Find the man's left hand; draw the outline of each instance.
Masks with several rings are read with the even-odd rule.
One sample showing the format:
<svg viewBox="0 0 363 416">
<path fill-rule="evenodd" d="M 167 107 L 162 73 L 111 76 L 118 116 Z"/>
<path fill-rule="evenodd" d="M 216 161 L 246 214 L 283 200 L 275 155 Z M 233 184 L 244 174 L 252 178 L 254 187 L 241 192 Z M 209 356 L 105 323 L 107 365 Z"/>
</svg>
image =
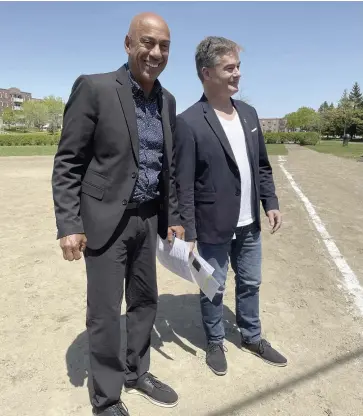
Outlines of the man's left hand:
<svg viewBox="0 0 363 416">
<path fill-rule="evenodd" d="M 175 226 L 168 227 L 168 236 L 167 236 L 169 243 L 172 243 L 173 241 L 173 236 L 175 233 L 175 237 L 180 239 L 183 240 L 184 240 L 185 235 L 185 231 L 183 227 L 179 225 L 175 225 Z"/>
<path fill-rule="evenodd" d="M 282 216 L 280 211 L 278 210 L 271 210 L 266 213 L 266 214 L 269 220 L 269 222 L 271 229 L 271 234 L 272 234 L 279 230 L 281 226 L 282 222 Z"/>
</svg>

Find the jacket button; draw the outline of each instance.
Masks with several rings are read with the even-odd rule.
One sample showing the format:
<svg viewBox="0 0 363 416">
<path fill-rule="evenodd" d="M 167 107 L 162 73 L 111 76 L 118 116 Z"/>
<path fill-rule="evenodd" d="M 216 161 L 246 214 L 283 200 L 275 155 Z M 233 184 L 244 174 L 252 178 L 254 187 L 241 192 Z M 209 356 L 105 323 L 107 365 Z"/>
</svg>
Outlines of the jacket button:
<svg viewBox="0 0 363 416">
<path fill-rule="evenodd" d="M 133 171 L 132 176 L 133 179 L 136 178 L 136 173 L 134 172 Z"/>
<path fill-rule="evenodd" d="M 241 194 L 241 193 L 238 189 L 235 193 L 236 196 L 240 196 Z"/>
<path fill-rule="evenodd" d="M 123 205 L 127 205 L 127 201 L 125 198 L 122 202 Z"/>
</svg>

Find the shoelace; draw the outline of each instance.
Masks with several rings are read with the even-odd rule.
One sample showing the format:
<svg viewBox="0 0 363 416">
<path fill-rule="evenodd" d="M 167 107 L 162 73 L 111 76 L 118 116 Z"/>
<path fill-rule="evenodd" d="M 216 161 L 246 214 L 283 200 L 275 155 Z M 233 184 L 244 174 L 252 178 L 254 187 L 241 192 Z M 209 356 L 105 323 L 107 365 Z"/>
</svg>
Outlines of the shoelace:
<svg viewBox="0 0 363 416">
<path fill-rule="evenodd" d="M 160 389 L 161 388 L 164 386 L 161 382 L 157 380 L 157 377 L 150 373 L 148 373 L 146 379 L 146 380 L 150 381 L 151 384 L 155 387 Z"/>
<path fill-rule="evenodd" d="M 263 354 L 265 350 L 266 347 L 271 347 L 271 345 L 267 340 L 263 339 L 261 339 L 259 346 L 259 350 L 260 354 Z"/>
<path fill-rule="evenodd" d="M 227 352 L 228 351 L 227 346 L 226 348 L 224 344 L 214 343 L 210 343 L 207 349 L 209 353 L 211 353 L 215 352 L 219 349 L 220 349 L 225 352 Z"/>
</svg>

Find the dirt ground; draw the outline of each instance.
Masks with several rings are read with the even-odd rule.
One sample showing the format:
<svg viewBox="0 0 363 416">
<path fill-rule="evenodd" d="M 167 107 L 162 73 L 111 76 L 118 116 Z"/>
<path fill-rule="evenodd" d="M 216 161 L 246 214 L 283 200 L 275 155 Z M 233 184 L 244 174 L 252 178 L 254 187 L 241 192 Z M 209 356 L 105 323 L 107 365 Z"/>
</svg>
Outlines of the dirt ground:
<svg viewBox="0 0 363 416">
<path fill-rule="evenodd" d="M 284 223 L 280 232 L 272 237 L 268 232 L 266 221 L 263 233 L 263 283 L 261 291 L 261 314 L 264 336 L 288 357 L 289 365 L 285 368 L 275 368 L 239 350 L 239 335 L 234 324 L 234 293 L 233 274 L 229 275 L 225 301 L 226 341 L 229 372 L 225 377 L 217 377 L 205 366 L 205 341 L 200 319 L 197 287 L 172 275 L 160 266 L 158 270 L 160 298 L 158 315 L 153 336 L 152 373 L 171 384 L 180 395 L 180 404 L 175 409 L 163 409 L 154 406 L 141 397 L 122 395 L 132 416 L 167 416 L 176 415 L 217 416 L 221 415 L 250 416 L 363 416 L 362 359 L 362 317 L 357 312 L 348 294 L 340 288 L 340 275 L 300 201 L 279 166 L 277 157 L 271 157 Z M 0 239 L 1 261 L 0 275 L 1 289 L 0 318 L 0 414 L 19 416 L 91 416 L 87 384 L 87 339 L 85 331 L 86 281 L 84 262 L 68 263 L 63 260 L 55 236 L 55 225 L 50 184 L 52 157 L 0 158 Z M 301 189 L 310 200 L 350 266 L 363 284 L 363 164 L 291 146 L 284 166 L 290 172 Z"/>
</svg>

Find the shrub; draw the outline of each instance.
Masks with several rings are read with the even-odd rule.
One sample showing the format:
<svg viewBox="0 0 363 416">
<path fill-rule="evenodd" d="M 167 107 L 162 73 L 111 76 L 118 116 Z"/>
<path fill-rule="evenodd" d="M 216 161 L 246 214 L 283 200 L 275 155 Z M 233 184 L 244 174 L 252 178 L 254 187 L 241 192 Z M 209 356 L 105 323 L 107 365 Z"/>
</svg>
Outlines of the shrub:
<svg viewBox="0 0 363 416">
<path fill-rule="evenodd" d="M 299 142 L 301 146 L 308 145 L 315 145 L 319 142 L 320 138 L 320 137 L 319 133 L 315 132 L 305 132 L 307 133 L 302 133 L 302 135 Z"/>
<path fill-rule="evenodd" d="M 293 143 L 303 145 L 315 145 L 319 142 L 320 138 L 319 133 L 315 132 L 266 132 L 264 135 L 265 143 L 269 144 L 286 143 Z"/>
<path fill-rule="evenodd" d="M 25 133 L 21 134 L 0 134 L 0 146 L 15 146 L 38 145 L 56 145 L 59 143 L 60 135 L 58 134 L 53 135 L 49 134 L 39 133 Z"/>
<path fill-rule="evenodd" d="M 265 142 L 268 144 L 273 144 L 280 143 L 279 134 L 280 133 L 271 132 L 267 132 L 264 134 Z"/>
</svg>

